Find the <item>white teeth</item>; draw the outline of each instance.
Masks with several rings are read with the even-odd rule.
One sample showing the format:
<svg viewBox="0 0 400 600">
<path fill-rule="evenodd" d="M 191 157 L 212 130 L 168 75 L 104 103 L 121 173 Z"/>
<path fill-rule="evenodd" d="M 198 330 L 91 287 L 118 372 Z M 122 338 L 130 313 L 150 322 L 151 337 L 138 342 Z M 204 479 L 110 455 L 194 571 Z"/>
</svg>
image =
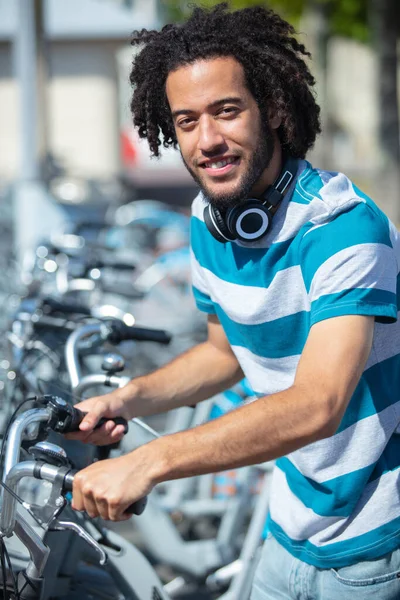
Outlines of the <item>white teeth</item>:
<svg viewBox="0 0 400 600">
<path fill-rule="evenodd" d="M 229 158 L 229 159 L 212 163 L 208 163 L 205 165 L 209 168 L 216 169 L 222 168 L 229 164 L 233 163 L 235 160 L 235 158 Z"/>
</svg>

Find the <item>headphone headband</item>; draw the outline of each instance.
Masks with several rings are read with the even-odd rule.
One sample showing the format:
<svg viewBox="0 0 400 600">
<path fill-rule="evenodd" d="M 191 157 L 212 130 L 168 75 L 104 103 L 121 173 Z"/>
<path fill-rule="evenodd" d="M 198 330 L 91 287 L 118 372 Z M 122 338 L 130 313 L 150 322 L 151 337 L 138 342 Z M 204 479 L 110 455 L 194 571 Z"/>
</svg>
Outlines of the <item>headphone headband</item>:
<svg viewBox="0 0 400 600">
<path fill-rule="evenodd" d="M 287 168 L 288 159 L 285 163 L 284 167 L 277 179 L 271 187 L 272 188 L 270 197 L 268 197 L 268 200 L 272 206 L 276 206 L 280 202 L 284 195 L 287 189 L 295 175 L 296 174 Z"/>
</svg>

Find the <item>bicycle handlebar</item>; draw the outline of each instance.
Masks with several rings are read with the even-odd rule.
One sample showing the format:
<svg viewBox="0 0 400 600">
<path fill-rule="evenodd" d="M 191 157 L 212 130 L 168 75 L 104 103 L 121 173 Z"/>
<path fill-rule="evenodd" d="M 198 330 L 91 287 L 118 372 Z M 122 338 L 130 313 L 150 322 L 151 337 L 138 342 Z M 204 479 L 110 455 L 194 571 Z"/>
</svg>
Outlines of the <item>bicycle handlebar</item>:
<svg viewBox="0 0 400 600">
<path fill-rule="evenodd" d="M 33 320 L 32 322 L 35 329 L 64 329 L 72 332 L 79 329 L 78 341 L 87 334 L 84 328 L 90 327 L 89 334 L 94 333 L 102 333 L 104 340 L 116 345 L 124 341 L 147 341 L 167 345 L 171 342 L 173 336 L 164 330 L 127 325 L 122 321 L 116 320 L 87 326 L 68 321 L 63 318 L 50 315 L 43 315 Z M 73 304 L 69 304 L 71 310 L 69 314 L 73 314 Z M 104 324 L 107 329 L 102 331 Z M 69 313 L 66 309 L 65 314 Z M 77 307 L 77 313 L 80 312 Z"/>
<path fill-rule="evenodd" d="M 121 261 L 123 260 L 113 260 L 109 258 L 103 258 L 97 258 L 91 261 L 88 261 L 85 267 L 85 272 L 89 273 L 91 269 L 97 268 L 99 269 L 106 268 L 110 268 L 119 271 L 124 271 L 131 272 L 136 269 L 136 265 L 132 263 Z"/>
<path fill-rule="evenodd" d="M 123 341 L 131 340 L 138 341 L 144 341 L 155 342 L 163 345 L 167 345 L 171 342 L 172 336 L 164 330 L 140 327 L 136 326 L 129 326 L 120 321 L 116 321 L 111 324 L 111 330 L 107 340 L 114 344 L 118 344 Z"/>
<path fill-rule="evenodd" d="M 56 415 L 57 423 L 51 428 L 61 433 L 66 433 L 78 431 L 80 424 L 87 413 L 80 410 L 67 403 L 61 399 L 56 397 L 49 397 L 48 402 L 52 407 L 56 406 L 60 408 Z M 125 512 L 138 515 L 142 514 L 147 504 L 147 496 L 130 505 Z M 106 422 L 110 420 L 117 424 L 124 425 L 124 435 L 128 430 L 128 423 L 125 418 L 121 417 L 108 418 L 104 417 L 99 420 L 94 429 L 100 428 Z M 77 473 L 72 471 L 65 478 L 64 483 L 67 491 L 72 491 L 73 476 Z"/>
<path fill-rule="evenodd" d="M 69 427 L 77 428 L 84 416 L 83 412 L 76 409 L 60 398 L 53 396 L 44 396 L 37 399 L 38 407 L 27 411 L 17 417 L 11 427 L 7 441 L 3 475 L 3 480 L 8 486 L 12 472 L 18 472 L 21 444 L 28 427 L 35 425 L 44 427 L 46 431 L 51 430 L 63 433 L 70 431 Z M 3 493 L 3 505 L 0 514 L 0 528 L 2 533 L 7 536 L 11 535 L 15 527 L 16 501 L 12 495 Z M 128 509 L 130 513 L 139 514 L 143 512 L 147 499 L 143 498 Z M 118 419 L 119 423 L 126 423 L 126 420 Z M 46 465 L 47 472 L 50 465 Z M 36 473 L 42 471 L 37 469 Z M 98 427 L 103 423 L 99 422 Z"/>
<path fill-rule="evenodd" d="M 57 330 L 59 329 L 71 332 L 75 331 L 77 327 L 77 324 L 71 321 L 67 321 L 65 318 L 52 316 L 43 315 L 36 319 L 32 320 L 33 328 L 38 331 L 43 330 Z"/>
<path fill-rule="evenodd" d="M 91 309 L 87 306 L 70 301 L 60 300 L 51 297 L 47 297 L 42 300 L 42 305 L 44 312 L 52 313 L 53 312 L 60 312 L 64 314 L 76 314 L 80 315 L 91 316 Z"/>
<path fill-rule="evenodd" d="M 67 412 L 67 417 L 59 416 L 56 426 L 52 428 L 59 432 L 64 433 L 74 432 L 79 430 L 79 426 L 86 414 L 88 414 L 68 404 L 63 409 L 63 415 Z M 145 508 L 147 503 L 147 496 L 130 505 L 125 512 L 129 514 L 141 515 Z M 99 428 L 106 422 L 110 420 L 114 422 L 117 425 L 124 425 L 124 434 L 126 434 L 128 430 L 128 423 L 124 417 L 116 417 L 112 418 L 102 417 L 95 426 L 95 430 Z M 72 471 L 65 477 L 64 484 L 66 491 L 72 491 L 73 477 L 76 473 L 76 471 Z M 54 403 L 54 397 L 49 401 Z M 56 400 L 60 402 L 61 398 Z"/>
<path fill-rule="evenodd" d="M 53 430 L 62 433 L 66 433 L 78 431 L 80 424 L 87 413 L 84 412 L 67 403 L 59 397 L 48 396 L 47 400 L 47 404 L 56 410 L 56 414 L 50 425 Z M 144 510 L 147 503 L 147 496 L 129 506 L 125 513 L 140 515 Z M 124 435 L 128 430 L 128 422 L 122 417 L 107 418 L 103 416 L 96 425 L 95 429 L 100 427 L 109 420 L 114 421 L 114 423 L 124 425 Z M 73 477 L 77 471 L 71 471 L 65 476 L 64 485 L 66 491 L 72 491 Z"/>
<path fill-rule="evenodd" d="M 141 515 L 145 509 L 147 502 L 147 495 L 131 505 L 126 509 L 125 513 L 130 514 Z M 73 482 L 75 474 L 78 472 L 73 470 L 66 474 L 64 481 L 63 488 L 65 492 L 71 492 L 73 488 Z"/>
<path fill-rule="evenodd" d="M 79 431 L 79 426 L 83 419 L 87 413 L 76 408 L 60 398 L 53 396 L 47 396 L 49 397 L 44 397 L 53 410 L 55 410 L 55 415 L 49 423 L 51 429 L 59 433 L 69 433 Z M 128 433 L 128 423 L 126 419 L 122 417 L 116 417 L 112 418 L 102 417 L 95 426 L 95 430 L 99 428 L 106 422 L 111 420 L 117 425 L 124 425 L 124 434 Z"/>
</svg>

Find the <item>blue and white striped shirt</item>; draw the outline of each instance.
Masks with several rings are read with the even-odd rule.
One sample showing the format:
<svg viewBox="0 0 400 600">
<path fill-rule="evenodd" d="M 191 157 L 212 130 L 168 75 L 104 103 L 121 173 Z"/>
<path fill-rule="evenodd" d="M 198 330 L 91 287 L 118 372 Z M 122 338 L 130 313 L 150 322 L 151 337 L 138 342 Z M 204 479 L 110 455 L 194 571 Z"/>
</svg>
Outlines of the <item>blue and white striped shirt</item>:
<svg viewBox="0 0 400 600">
<path fill-rule="evenodd" d="M 375 316 L 373 347 L 364 372 L 337 431 L 333 436 L 311 444 L 277 460 L 272 483 L 270 507 L 270 529 L 279 542 L 297 558 L 321 568 L 338 567 L 378 557 L 400 546 L 400 436 L 394 433 L 400 420 L 400 325 L 397 319 L 400 248 L 400 238 L 396 229 L 374 203 L 343 174 L 316 170 L 307 161 L 300 161 L 297 177 L 274 217 L 272 228 L 261 241 L 248 243 L 236 242 L 221 244 L 208 232 L 203 219 L 204 201 L 201 193 L 193 202 L 191 236 L 193 289 L 198 308 L 209 313 L 216 313 L 245 375 L 258 395 L 270 395 L 292 386 L 301 353 L 312 325 L 327 318 L 355 314 Z"/>
</svg>

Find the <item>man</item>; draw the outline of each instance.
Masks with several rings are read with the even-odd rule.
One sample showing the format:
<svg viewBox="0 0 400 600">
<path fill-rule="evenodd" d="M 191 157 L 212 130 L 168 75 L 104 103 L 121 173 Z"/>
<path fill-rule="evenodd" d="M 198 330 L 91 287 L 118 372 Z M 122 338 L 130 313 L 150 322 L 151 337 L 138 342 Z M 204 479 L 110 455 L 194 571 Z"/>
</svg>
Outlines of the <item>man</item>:
<svg viewBox="0 0 400 600">
<path fill-rule="evenodd" d="M 254 600 L 292 598 L 328 600 L 340 598 L 388 600 L 400 597 L 400 549 L 399 459 L 400 439 L 395 433 L 400 416 L 398 396 L 400 339 L 397 322 L 398 233 L 385 216 L 345 175 L 316 170 L 303 159 L 319 131 L 319 110 L 312 93 L 314 81 L 304 61 L 306 50 L 295 38 L 293 29 L 275 13 L 257 6 L 231 13 L 225 3 L 210 10 L 196 9 L 185 25 L 168 25 L 160 32 L 136 32 L 133 42 L 144 46 L 134 62 L 130 80 L 135 87 L 132 104 L 135 125 L 156 156 L 160 147 L 178 144 L 184 163 L 203 191 L 193 203 L 192 234 L 194 294 L 199 308 L 208 313 L 208 339 L 150 375 L 134 379 L 124 388 L 80 404 L 88 413 L 76 437 L 99 445 L 120 440 L 123 431 L 110 420 L 97 432 L 92 429 L 100 417 L 144 416 L 199 402 L 228 387 L 246 375 L 259 398 L 252 403 L 194 429 L 158 439 L 125 456 L 93 464 L 75 477 L 72 506 L 91 515 L 113 520 L 125 519 L 124 510 L 160 482 L 278 459 L 272 483 L 269 533 L 251 592 Z"/>
</svg>

